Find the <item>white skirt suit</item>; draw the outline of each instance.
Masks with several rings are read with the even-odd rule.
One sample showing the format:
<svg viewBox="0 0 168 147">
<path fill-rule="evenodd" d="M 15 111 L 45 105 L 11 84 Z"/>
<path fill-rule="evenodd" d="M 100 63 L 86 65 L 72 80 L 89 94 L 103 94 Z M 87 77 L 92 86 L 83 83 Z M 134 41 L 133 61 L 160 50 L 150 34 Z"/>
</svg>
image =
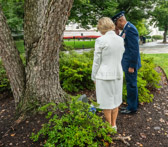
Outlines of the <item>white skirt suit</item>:
<svg viewBox="0 0 168 147">
<path fill-rule="evenodd" d="M 92 69 L 92 73 L 91 77 L 93 81 L 96 81 L 96 92 L 97 102 L 99 105 L 100 103 L 99 108 L 104 109 L 113 109 L 119 106 L 122 102 L 123 72 L 121 64 L 122 57 L 125 50 L 124 45 L 124 40 L 120 36 L 116 35 L 114 31 L 107 31 L 106 34 L 96 39 L 95 46 L 94 57 Z"/>
</svg>

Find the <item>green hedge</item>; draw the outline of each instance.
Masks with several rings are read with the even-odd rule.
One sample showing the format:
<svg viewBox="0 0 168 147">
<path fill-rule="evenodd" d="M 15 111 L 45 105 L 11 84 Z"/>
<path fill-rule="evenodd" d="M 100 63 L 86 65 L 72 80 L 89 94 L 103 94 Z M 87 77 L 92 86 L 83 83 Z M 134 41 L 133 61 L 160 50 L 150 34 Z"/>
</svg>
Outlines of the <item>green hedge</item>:
<svg viewBox="0 0 168 147">
<path fill-rule="evenodd" d="M 156 40 L 160 40 L 163 39 L 163 36 L 159 35 L 153 35 L 152 38 Z"/>
<path fill-rule="evenodd" d="M 2 63 L 1 59 L 0 62 L 0 92 L 11 90 L 10 84 L 7 76 L 6 71 L 3 66 Z M 22 54 L 20 56 L 24 65 L 26 64 L 25 61 L 25 56 L 26 55 Z"/>
<path fill-rule="evenodd" d="M 95 87 L 92 80 L 91 79 L 92 66 L 93 60 L 93 50 L 89 51 L 91 52 L 86 52 L 82 54 L 79 54 L 74 51 L 70 51 L 69 55 L 63 52 L 60 53 L 60 82 L 63 89 L 68 92 L 77 92 L 81 90 L 88 89 L 90 90 L 95 88 Z M 160 78 L 160 74 L 155 71 L 156 66 L 153 61 L 153 58 L 150 58 L 144 55 L 141 55 L 142 65 L 138 73 L 138 80 L 139 100 L 141 102 L 151 102 L 153 98 L 153 94 L 150 94 L 150 89 L 159 88 L 158 83 L 159 85 Z M 0 91 L 3 91 L 10 88 L 9 82 L 4 69 L 0 61 Z M 126 90 L 126 84 L 124 79 L 123 92 L 123 99 L 126 100 L 126 95 L 127 97 Z M 21 56 L 23 61 L 25 61 L 25 57 Z"/>
<path fill-rule="evenodd" d="M 60 64 L 60 76 L 61 84 L 64 90 L 68 92 L 77 92 L 84 89 L 92 89 L 94 88 L 94 84 L 91 80 L 91 75 L 93 59 L 93 50 L 91 51 L 82 55 L 78 54 L 74 52 L 70 52 L 70 54 L 61 53 Z M 160 74 L 155 71 L 156 66 L 153 61 L 153 58 L 146 57 L 145 55 L 141 55 L 142 65 L 138 73 L 139 102 L 151 102 L 153 98 L 153 95 L 151 94 L 149 89 L 158 88 L 159 88 L 158 83 L 159 85 L 160 78 Z M 126 100 L 127 93 L 126 90 L 126 84 L 125 79 L 124 77 L 123 94 L 123 99 Z"/>
<path fill-rule="evenodd" d="M 64 90 L 71 92 L 77 92 L 84 89 L 92 89 L 94 86 L 93 82 L 91 80 L 91 76 L 90 76 L 92 68 L 92 64 L 93 60 L 92 61 L 93 55 L 93 51 L 92 51 L 88 53 L 80 54 L 78 54 L 74 51 L 72 51 L 68 54 L 62 52 L 60 55 L 60 82 Z"/>
<path fill-rule="evenodd" d="M 146 36 L 146 39 L 151 39 L 153 37 L 151 36 Z"/>
<path fill-rule="evenodd" d="M 9 81 L 7 77 L 6 72 L 3 66 L 2 67 L 2 62 L 0 59 L 0 92 L 1 92 L 5 91 L 10 90 L 10 86 Z"/>
</svg>

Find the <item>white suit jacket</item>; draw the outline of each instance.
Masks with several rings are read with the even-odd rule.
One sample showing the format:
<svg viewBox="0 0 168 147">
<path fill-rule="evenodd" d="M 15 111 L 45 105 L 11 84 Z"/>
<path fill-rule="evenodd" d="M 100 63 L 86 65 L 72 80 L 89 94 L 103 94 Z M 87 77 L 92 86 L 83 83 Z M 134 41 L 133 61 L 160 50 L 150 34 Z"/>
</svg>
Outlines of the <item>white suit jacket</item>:
<svg viewBox="0 0 168 147">
<path fill-rule="evenodd" d="M 123 54 L 125 50 L 124 45 L 124 40 L 113 31 L 107 31 L 106 34 L 96 39 L 95 44 L 94 58 L 93 62 L 91 79 L 95 81 L 96 79 L 109 80 L 119 79 L 123 78 L 123 72 L 121 62 Z"/>
</svg>

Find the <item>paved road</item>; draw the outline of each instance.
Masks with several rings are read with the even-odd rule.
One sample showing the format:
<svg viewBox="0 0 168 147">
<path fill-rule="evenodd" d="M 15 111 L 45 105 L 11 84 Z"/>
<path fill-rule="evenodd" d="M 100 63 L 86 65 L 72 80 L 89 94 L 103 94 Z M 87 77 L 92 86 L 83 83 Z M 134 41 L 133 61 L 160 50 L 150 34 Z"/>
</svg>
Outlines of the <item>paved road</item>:
<svg viewBox="0 0 168 147">
<path fill-rule="evenodd" d="M 167 44 L 163 44 L 162 41 L 158 41 L 156 42 L 152 42 L 141 45 L 140 46 L 140 52 L 147 54 L 157 54 L 164 53 L 168 53 L 168 42 Z"/>
<path fill-rule="evenodd" d="M 163 40 L 160 40 L 156 42 L 145 43 L 147 44 L 140 45 L 140 52 L 142 52 L 146 54 L 155 54 L 164 53 L 168 53 L 168 42 L 167 44 L 163 44 L 162 41 Z M 64 32 L 64 36 L 72 36 L 81 35 L 82 32 L 84 36 L 87 35 L 102 35 L 98 32 L 93 30 L 74 30 L 72 31 L 66 31 Z M 91 49 L 84 49 L 86 50 L 81 49 L 81 50 L 76 51 L 79 53 L 81 53 L 86 52 L 90 50 Z"/>
</svg>

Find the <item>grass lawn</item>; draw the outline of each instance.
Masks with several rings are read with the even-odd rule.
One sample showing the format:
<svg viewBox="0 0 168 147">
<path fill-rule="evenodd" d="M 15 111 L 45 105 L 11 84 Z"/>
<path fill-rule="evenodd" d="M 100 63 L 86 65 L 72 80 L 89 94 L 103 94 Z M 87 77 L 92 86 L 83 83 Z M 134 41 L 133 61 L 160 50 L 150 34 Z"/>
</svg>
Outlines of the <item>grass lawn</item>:
<svg viewBox="0 0 168 147">
<path fill-rule="evenodd" d="M 146 54 L 146 56 L 151 57 L 155 58 L 154 59 L 154 63 L 163 68 L 168 78 L 168 54 Z"/>
<path fill-rule="evenodd" d="M 17 49 L 18 49 L 20 53 L 24 53 L 25 52 L 24 48 L 24 44 L 23 40 L 17 40 L 19 41 L 15 41 Z"/>
<path fill-rule="evenodd" d="M 94 48 L 95 41 L 74 41 L 76 42 L 72 41 L 64 41 L 64 43 L 66 46 L 70 46 L 76 49 L 89 48 Z"/>
<path fill-rule="evenodd" d="M 75 40 L 75 43 L 74 40 L 69 41 L 65 40 L 64 41 L 64 42 L 66 46 L 70 46 L 76 49 L 89 48 L 94 48 L 95 41 L 94 40 L 90 41 L 81 41 Z M 15 41 L 16 45 L 16 46 L 18 49 L 20 53 L 24 53 L 25 52 L 24 49 L 24 45 L 23 40 L 18 40 L 20 41 Z"/>
<path fill-rule="evenodd" d="M 92 38 L 90 39 L 64 39 L 64 42 L 68 41 L 67 42 L 71 41 L 75 41 L 73 40 L 78 41 L 95 41 L 97 39 Z"/>
</svg>

